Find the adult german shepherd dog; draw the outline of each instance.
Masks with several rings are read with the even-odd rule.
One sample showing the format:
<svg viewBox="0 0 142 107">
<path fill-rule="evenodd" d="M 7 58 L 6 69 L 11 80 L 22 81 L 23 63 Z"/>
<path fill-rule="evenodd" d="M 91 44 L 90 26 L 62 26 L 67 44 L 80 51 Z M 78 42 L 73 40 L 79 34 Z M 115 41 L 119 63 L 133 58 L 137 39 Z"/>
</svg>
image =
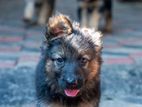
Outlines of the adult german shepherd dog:
<svg viewBox="0 0 142 107">
<path fill-rule="evenodd" d="M 37 106 L 40 107 L 97 107 L 99 106 L 100 96 L 100 80 L 101 56 L 102 43 L 101 39 L 102 37 L 101 33 L 92 29 L 84 28 L 80 28 L 79 24 L 77 22 L 73 22 L 66 16 L 61 14 L 53 16 L 49 20 L 46 30 L 46 40 L 43 44 L 42 49 L 42 53 L 41 58 L 36 70 L 36 87 L 37 99 L 38 103 Z"/>
<path fill-rule="evenodd" d="M 78 16 L 80 20 L 81 26 L 90 27 L 95 27 L 93 28 L 98 29 L 101 16 L 104 16 L 105 22 L 103 29 L 103 31 L 109 33 L 107 32 L 112 32 L 112 0 L 77 0 L 78 2 Z"/>
</svg>

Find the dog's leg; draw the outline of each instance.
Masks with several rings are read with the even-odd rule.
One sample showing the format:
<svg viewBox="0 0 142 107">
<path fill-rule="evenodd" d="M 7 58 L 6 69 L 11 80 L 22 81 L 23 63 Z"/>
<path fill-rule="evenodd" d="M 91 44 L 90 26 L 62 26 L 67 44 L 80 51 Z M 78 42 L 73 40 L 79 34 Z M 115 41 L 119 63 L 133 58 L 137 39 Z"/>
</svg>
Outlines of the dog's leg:
<svg viewBox="0 0 142 107">
<path fill-rule="evenodd" d="M 88 18 L 87 9 L 86 8 L 82 8 L 81 15 L 81 26 L 84 27 L 88 27 Z"/>
<path fill-rule="evenodd" d="M 43 4 L 41 8 L 40 15 L 39 13 L 38 23 L 41 25 L 45 25 L 49 18 L 52 14 L 54 9 L 55 0 L 43 0 Z"/>
<path fill-rule="evenodd" d="M 82 8 L 78 6 L 77 13 L 79 22 L 80 20 L 81 22 L 81 16 Z"/>
<path fill-rule="evenodd" d="M 26 2 L 26 6 L 24 12 L 24 21 L 31 21 L 34 15 L 35 7 L 34 8 L 35 2 L 35 0 L 25 0 Z"/>
<path fill-rule="evenodd" d="M 39 17 L 39 14 L 41 10 L 41 8 L 43 4 L 43 0 L 36 0 L 35 6 L 36 10 L 35 12 L 37 17 L 38 15 Z"/>
<path fill-rule="evenodd" d="M 100 15 L 98 11 L 99 10 L 94 10 L 92 14 L 90 15 L 89 26 L 89 27 L 94 28 L 97 30 L 98 30 L 99 23 Z"/>
<path fill-rule="evenodd" d="M 46 21 L 46 18 L 48 10 L 47 11 L 48 4 L 44 1 L 46 0 L 44 0 L 42 4 L 42 6 L 40 10 L 38 20 L 38 24 L 43 25 L 45 25 Z"/>
<path fill-rule="evenodd" d="M 106 19 L 105 28 L 104 30 L 107 32 L 111 32 L 112 30 L 112 1 L 110 0 L 104 0 L 105 10 L 105 21 Z"/>
<path fill-rule="evenodd" d="M 107 32 L 112 32 L 112 18 L 109 12 L 107 10 L 105 13 L 105 21 L 106 19 L 105 29 L 103 29 Z"/>
</svg>

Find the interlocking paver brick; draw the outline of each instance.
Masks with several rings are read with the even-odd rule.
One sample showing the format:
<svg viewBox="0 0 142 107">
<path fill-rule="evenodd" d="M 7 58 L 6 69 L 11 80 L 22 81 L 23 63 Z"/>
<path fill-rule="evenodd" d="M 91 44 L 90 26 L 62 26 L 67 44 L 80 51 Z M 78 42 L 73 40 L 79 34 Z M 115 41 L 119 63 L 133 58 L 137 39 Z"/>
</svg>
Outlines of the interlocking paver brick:
<svg viewBox="0 0 142 107">
<path fill-rule="evenodd" d="M 141 50 L 136 48 L 122 47 L 118 47 L 120 48 L 110 49 L 104 49 L 103 52 L 106 53 L 118 54 L 122 55 L 120 54 L 127 54 L 128 55 L 134 53 L 141 52 Z"/>
<path fill-rule="evenodd" d="M 0 46 L 0 52 L 18 52 L 22 49 L 21 48 L 20 46 Z"/>
<path fill-rule="evenodd" d="M 33 50 L 34 49 L 39 51 L 41 44 L 41 42 L 32 40 L 33 41 L 29 40 L 31 41 L 24 41 L 23 44 L 23 48 L 29 49 Z"/>
<path fill-rule="evenodd" d="M 142 74 L 142 66 L 141 68 L 142 60 L 142 17 L 142 8 L 141 3 L 129 4 L 131 3 L 120 3 L 115 0 L 113 3 L 113 34 L 105 34 L 103 40 L 104 47 L 102 52 L 103 60 L 102 70 L 101 74 L 102 82 L 101 86 L 102 92 L 101 107 L 105 107 L 106 105 L 109 107 L 141 107 L 142 105 L 141 101 L 142 91 L 142 80 L 141 82 Z M 35 107 L 34 100 L 35 102 L 35 92 L 34 81 L 35 69 L 40 57 L 40 50 L 39 48 L 43 40 L 45 40 L 44 34 L 45 30 L 43 27 L 25 28 L 23 22 L 21 21 L 23 14 L 24 0 L 16 0 L 12 1 L 2 0 L 0 4 L 0 12 L 1 16 L 0 19 L 0 107 Z M 69 15 L 73 20 L 78 20 L 76 13 L 77 8 L 77 4 L 76 0 L 57 0 L 56 6 L 56 10 L 59 10 L 59 12 Z M 75 5 L 69 5 L 73 3 Z"/>
<path fill-rule="evenodd" d="M 23 40 L 23 37 L 17 36 L 19 37 L 2 37 L 1 35 L 0 40 L 0 42 L 19 42 Z"/>
<path fill-rule="evenodd" d="M 105 101 L 101 103 L 101 107 L 105 107 L 107 105 L 109 107 L 113 107 L 115 104 L 115 107 L 126 107 L 127 104 L 127 107 L 141 107 L 141 104 L 130 103 L 119 99 L 115 99 L 113 100 L 103 100 Z"/>
<path fill-rule="evenodd" d="M 15 67 L 16 62 L 13 60 L 0 60 L 0 69 L 7 69 L 11 68 L 11 69 Z"/>
<path fill-rule="evenodd" d="M 20 54 L 22 55 L 20 55 L 18 60 L 17 61 L 17 67 L 16 65 L 17 69 L 19 67 L 28 67 L 35 68 L 39 60 L 39 58 L 40 54 L 38 53 L 27 51 L 24 52 Z"/>
<path fill-rule="evenodd" d="M 20 53 L 18 52 L 14 53 L 16 52 L 0 52 L 0 59 L 7 59 L 5 60 L 10 59 L 15 59 L 16 60 L 19 56 Z"/>
<path fill-rule="evenodd" d="M 107 64 L 116 64 L 116 65 L 120 64 L 124 65 L 125 64 L 133 64 L 134 63 L 133 59 L 131 59 L 128 57 L 124 58 L 108 58 L 104 61 L 106 65 Z"/>
<path fill-rule="evenodd" d="M 11 32 L 25 32 L 23 31 L 26 30 L 21 27 L 8 26 L 0 26 L 0 31 Z"/>
</svg>

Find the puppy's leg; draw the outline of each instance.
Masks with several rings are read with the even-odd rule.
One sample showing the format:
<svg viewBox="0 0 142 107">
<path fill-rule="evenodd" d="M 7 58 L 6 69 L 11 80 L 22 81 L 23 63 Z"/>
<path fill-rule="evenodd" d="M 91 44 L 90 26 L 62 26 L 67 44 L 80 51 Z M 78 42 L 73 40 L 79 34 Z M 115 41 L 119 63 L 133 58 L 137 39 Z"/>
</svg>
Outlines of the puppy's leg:
<svg viewBox="0 0 142 107">
<path fill-rule="evenodd" d="M 51 103 L 47 104 L 41 103 L 37 103 L 36 107 L 64 107 L 66 106 L 59 104 L 61 103 L 53 103 L 49 104 Z"/>
<path fill-rule="evenodd" d="M 99 100 L 93 100 L 93 101 L 83 103 L 79 103 L 81 104 L 77 107 L 99 107 Z"/>
<path fill-rule="evenodd" d="M 40 15 L 39 13 L 38 23 L 41 25 L 45 25 L 49 18 L 52 14 L 54 9 L 55 0 L 43 0 L 43 4 L 41 8 Z"/>
<path fill-rule="evenodd" d="M 63 105 L 62 105 L 59 103 L 52 103 L 54 104 L 50 104 L 46 107 L 67 107 Z"/>
<path fill-rule="evenodd" d="M 24 21 L 31 21 L 34 15 L 35 7 L 34 8 L 35 2 L 35 0 L 25 0 L 26 4 L 24 12 Z"/>
</svg>

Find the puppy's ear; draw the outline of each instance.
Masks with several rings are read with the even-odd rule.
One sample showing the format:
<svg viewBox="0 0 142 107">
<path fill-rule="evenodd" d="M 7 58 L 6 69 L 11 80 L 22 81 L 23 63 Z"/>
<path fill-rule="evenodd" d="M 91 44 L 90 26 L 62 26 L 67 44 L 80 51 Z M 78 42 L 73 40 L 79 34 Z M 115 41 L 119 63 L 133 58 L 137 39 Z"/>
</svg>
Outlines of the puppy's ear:
<svg viewBox="0 0 142 107">
<path fill-rule="evenodd" d="M 82 28 L 81 30 L 84 35 L 92 41 L 95 46 L 96 51 L 100 51 L 102 48 L 102 38 L 103 36 L 101 32 L 97 31 L 96 31 L 93 29 Z"/>
<path fill-rule="evenodd" d="M 94 42 L 94 44 L 97 46 L 95 48 L 97 52 L 100 52 L 103 47 L 102 37 L 103 37 L 102 33 L 98 31 L 97 31 L 93 33 L 92 38 Z"/>
<path fill-rule="evenodd" d="M 73 29 L 72 24 L 69 18 L 61 14 L 60 15 L 54 16 L 50 18 L 49 19 L 46 29 L 46 36 L 47 40 L 51 40 L 53 38 L 57 37 L 61 35 L 70 35 L 71 34 Z"/>
</svg>

